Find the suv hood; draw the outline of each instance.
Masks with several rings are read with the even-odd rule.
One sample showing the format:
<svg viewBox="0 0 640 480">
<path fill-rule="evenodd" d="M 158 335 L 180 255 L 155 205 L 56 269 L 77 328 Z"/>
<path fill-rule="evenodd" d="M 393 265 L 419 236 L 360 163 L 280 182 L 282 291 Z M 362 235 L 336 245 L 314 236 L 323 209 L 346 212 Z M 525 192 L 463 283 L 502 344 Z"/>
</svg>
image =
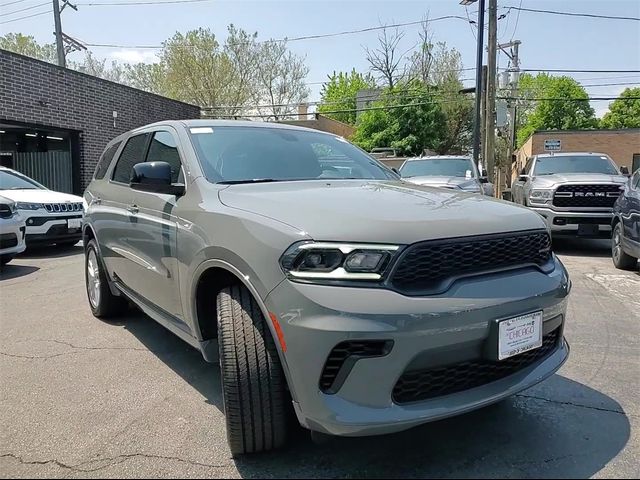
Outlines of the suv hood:
<svg viewBox="0 0 640 480">
<path fill-rule="evenodd" d="M 629 179 L 625 176 L 619 175 L 595 174 L 591 173 L 566 173 L 564 174 L 558 174 L 537 176 L 533 178 L 532 183 L 534 188 L 552 188 L 559 184 L 576 183 L 591 183 L 614 184 L 623 184 Z"/>
<path fill-rule="evenodd" d="M 310 181 L 233 185 L 218 192 L 221 202 L 227 206 L 266 216 L 294 227 L 315 240 L 407 244 L 422 240 L 546 228 L 542 219 L 537 213 L 510 203 L 460 191 L 433 188 L 392 181 Z"/>
<path fill-rule="evenodd" d="M 477 187 L 478 185 L 476 179 L 472 178 L 459 177 L 451 176 L 452 177 L 444 176 L 417 176 L 415 177 L 402 178 L 405 181 L 419 185 L 424 185 L 455 188 L 464 188 Z"/>
<path fill-rule="evenodd" d="M 82 202 L 82 198 L 74 195 L 49 190 L 31 189 L 26 189 L 22 190 L 0 190 L 0 195 L 16 202 L 43 203 L 54 203 L 77 202 Z"/>
</svg>

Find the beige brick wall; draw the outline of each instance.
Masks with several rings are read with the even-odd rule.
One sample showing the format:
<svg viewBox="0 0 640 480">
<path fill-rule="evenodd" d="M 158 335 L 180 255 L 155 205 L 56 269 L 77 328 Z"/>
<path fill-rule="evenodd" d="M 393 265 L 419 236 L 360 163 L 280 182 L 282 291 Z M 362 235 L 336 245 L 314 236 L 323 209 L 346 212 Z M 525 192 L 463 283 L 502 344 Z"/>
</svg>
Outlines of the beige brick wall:
<svg viewBox="0 0 640 480">
<path fill-rule="evenodd" d="M 517 160 L 512 170 L 514 177 L 521 170 L 530 155 L 547 153 L 544 149 L 544 140 L 553 139 L 561 140 L 561 152 L 594 152 L 607 154 L 620 166 L 626 166 L 631 169 L 634 154 L 640 154 L 640 129 L 622 130 L 570 131 L 572 132 L 552 131 L 536 132 L 516 153 Z"/>
</svg>

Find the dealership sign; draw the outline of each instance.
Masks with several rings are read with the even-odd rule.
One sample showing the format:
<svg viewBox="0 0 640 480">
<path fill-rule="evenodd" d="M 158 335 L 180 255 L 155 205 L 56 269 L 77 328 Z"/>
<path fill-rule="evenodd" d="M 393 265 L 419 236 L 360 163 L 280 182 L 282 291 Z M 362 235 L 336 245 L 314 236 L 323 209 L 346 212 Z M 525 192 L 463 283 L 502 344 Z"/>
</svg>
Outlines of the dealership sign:
<svg viewBox="0 0 640 480">
<path fill-rule="evenodd" d="M 561 140 L 557 139 L 548 139 L 544 141 L 544 150 L 547 151 L 560 151 L 561 149 Z"/>
</svg>

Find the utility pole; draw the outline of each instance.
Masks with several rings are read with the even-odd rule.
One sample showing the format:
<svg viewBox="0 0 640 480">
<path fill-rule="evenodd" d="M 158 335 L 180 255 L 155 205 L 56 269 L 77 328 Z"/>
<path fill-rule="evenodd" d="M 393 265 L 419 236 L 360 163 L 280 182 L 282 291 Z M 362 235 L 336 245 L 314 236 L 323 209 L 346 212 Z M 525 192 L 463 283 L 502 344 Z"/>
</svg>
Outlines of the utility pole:
<svg viewBox="0 0 640 480">
<path fill-rule="evenodd" d="M 62 67 L 66 67 L 66 61 L 64 45 L 62 34 L 61 15 L 61 10 L 59 6 L 59 0 L 53 0 L 53 8 L 55 28 L 55 33 L 57 52 L 58 65 Z"/>
<path fill-rule="evenodd" d="M 494 183 L 495 157 L 495 103 L 497 58 L 497 0 L 489 0 L 489 7 L 488 12 L 489 16 L 488 25 L 488 48 L 487 71 L 487 84 L 486 121 L 485 127 L 486 129 L 485 160 L 490 181 Z"/>
<path fill-rule="evenodd" d="M 505 51 L 510 59 L 510 68 L 508 69 L 510 82 L 510 97 L 508 105 L 509 119 L 509 144 L 507 161 L 504 169 L 504 177 L 510 187 L 511 182 L 511 173 L 512 166 L 511 159 L 516 146 L 516 139 L 517 99 L 520 73 L 519 48 L 521 41 L 517 40 L 499 46 L 500 49 L 511 48 L 510 53 Z"/>
<path fill-rule="evenodd" d="M 485 0 L 479 0 L 478 6 L 477 35 L 476 70 L 475 101 L 473 140 L 473 159 L 476 165 L 479 165 L 480 152 L 481 120 L 484 116 L 481 112 L 481 103 L 483 103 L 483 97 L 481 96 L 482 88 L 482 83 L 484 35 L 484 24 Z M 476 2 L 478 0 L 463 0 L 459 3 L 466 7 Z"/>
<path fill-rule="evenodd" d="M 76 50 L 85 49 L 87 48 L 74 39 L 63 33 L 61 21 L 61 14 L 65 7 L 69 6 L 71 8 L 77 11 L 77 7 L 68 0 L 62 0 L 63 5 L 60 9 L 59 0 L 52 0 L 53 4 L 54 21 L 55 27 L 55 33 L 58 65 L 64 68 L 66 67 L 66 54 Z"/>
<path fill-rule="evenodd" d="M 487 109 L 486 105 L 487 95 L 487 66 L 483 64 L 482 68 L 480 78 L 481 76 L 481 87 L 480 91 L 481 107 L 481 116 L 478 120 L 479 124 L 486 125 L 486 115 Z M 486 139 L 486 128 L 482 128 L 480 137 L 481 141 L 481 145 L 483 150 L 482 159 L 483 169 L 488 170 L 486 152 L 485 153 Z"/>
</svg>

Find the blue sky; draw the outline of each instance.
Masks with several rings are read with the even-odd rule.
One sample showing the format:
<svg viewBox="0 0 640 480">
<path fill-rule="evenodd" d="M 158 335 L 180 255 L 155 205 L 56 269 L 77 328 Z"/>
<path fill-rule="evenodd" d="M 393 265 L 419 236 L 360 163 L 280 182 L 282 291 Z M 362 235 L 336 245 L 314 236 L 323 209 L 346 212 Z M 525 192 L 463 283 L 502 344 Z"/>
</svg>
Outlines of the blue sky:
<svg viewBox="0 0 640 480">
<path fill-rule="evenodd" d="M 386 1 L 340 0 L 313 1 L 309 0 L 284 1 L 213 0 L 194 4 L 139 6 L 97 6 L 81 5 L 106 0 L 77 0 L 79 12 L 67 8 L 63 13 L 63 28 L 66 33 L 88 43 L 103 43 L 127 45 L 157 45 L 177 31 L 208 27 L 220 37 L 226 36 L 226 26 L 231 23 L 249 31 L 257 31 L 260 39 L 289 37 L 336 32 L 374 26 L 380 23 L 399 23 L 420 20 L 426 13 L 432 18 L 447 15 L 467 15 L 458 0 Z M 511 11 L 498 25 L 499 40 L 505 42 L 513 37 L 521 41 L 522 68 L 610 69 L 640 70 L 640 22 L 556 16 L 527 12 Z M 290 42 L 290 49 L 305 57 L 310 70 L 308 82 L 320 82 L 333 70 L 368 70 L 362 47 L 376 45 L 377 31 L 325 39 Z M 522 7 L 623 16 L 640 17 L 640 0 L 522 0 Z M 461 52 L 465 68 L 475 64 L 475 39 L 469 24 L 464 20 L 450 19 L 431 23 L 435 41 L 444 41 Z M 38 41 L 53 41 L 53 15 L 42 15 L 0 26 L 0 35 L 11 31 L 34 35 Z M 100 57 L 127 61 L 154 61 L 154 51 L 131 48 L 91 48 Z M 581 73 L 571 75 L 586 84 L 613 83 L 634 83 L 640 86 L 640 74 L 620 73 L 615 74 Z M 614 96 L 620 93 L 627 85 L 587 87 L 591 96 Z M 1 6 L 13 0 L 0 0 L 2 14 L 44 2 L 40 0 L 28 0 L 9 6 Z M 405 48 L 409 48 L 416 40 L 420 26 L 406 27 Z M 520 0 L 499 0 L 499 14 L 507 12 L 502 7 L 520 5 Z M 45 6 L 1 19 L 5 20 L 46 10 Z M 607 102 L 598 102 L 593 104 L 600 116 L 607 108 Z M 319 99 L 319 85 L 311 85 L 311 100 Z M 474 71 L 469 71 L 463 76 L 470 79 L 466 83 L 472 86 Z M 499 65 L 504 68 L 508 62 L 504 55 L 499 55 Z M 467 9 L 474 19 L 476 9 L 472 6 Z"/>
</svg>

